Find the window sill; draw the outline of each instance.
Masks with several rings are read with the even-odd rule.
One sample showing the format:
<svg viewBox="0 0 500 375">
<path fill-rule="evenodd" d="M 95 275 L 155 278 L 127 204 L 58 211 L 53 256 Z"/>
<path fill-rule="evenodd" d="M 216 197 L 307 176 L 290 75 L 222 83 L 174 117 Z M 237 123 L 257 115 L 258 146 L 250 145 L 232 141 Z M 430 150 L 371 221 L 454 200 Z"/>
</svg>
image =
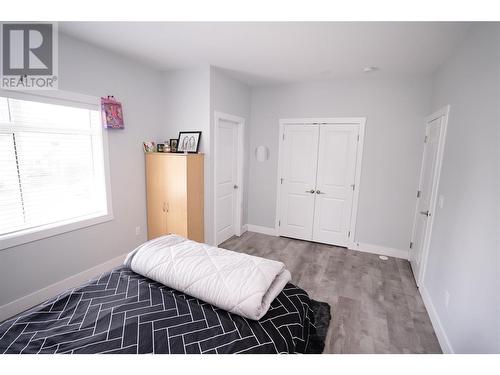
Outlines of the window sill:
<svg viewBox="0 0 500 375">
<path fill-rule="evenodd" d="M 2 250 L 43 239 L 95 225 L 113 220 L 113 213 L 98 213 L 59 222 L 19 231 L 3 235 L 0 236 L 0 250 Z"/>
</svg>

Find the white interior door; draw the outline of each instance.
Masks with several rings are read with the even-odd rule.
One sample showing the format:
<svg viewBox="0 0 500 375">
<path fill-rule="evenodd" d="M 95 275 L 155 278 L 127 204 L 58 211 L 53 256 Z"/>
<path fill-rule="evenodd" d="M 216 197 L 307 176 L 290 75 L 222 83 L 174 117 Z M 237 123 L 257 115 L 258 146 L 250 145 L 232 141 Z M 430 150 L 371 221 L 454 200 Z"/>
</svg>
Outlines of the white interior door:
<svg viewBox="0 0 500 375">
<path fill-rule="evenodd" d="M 240 186 L 238 186 L 239 144 L 239 124 L 234 122 L 219 118 L 216 122 L 216 177 L 215 186 L 216 190 L 215 194 L 216 230 L 216 245 L 220 244 L 234 235 L 239 235 L 239 220 L 238 197 Z"/>
<path fill-rule="evenodd" d="M 426 127 L 426 139 L 423 156 L 416 208 L 415 214 L 411 247 L 409 256 L 412 269 L 418 284 L 422 265 L 422 254 L 428 240 L 428 236 L 430 216 L 433 215 L 432 208 L 432 204 L 433 186 L 435 185 L 436 173 L 436 169 L 438 158 L 438 150 L 443 123 L 443 115 L 427 122 Z"/>
<path fill-rule="evenodd" d="M 307 240 L 311 240 L 313 224 L 317 161 L 319 130 L 319 125 L 284 125 L 284 137 L 282 145 L 281 166 L 282 170 L 280 200 L 280 235 L 290 237 Z"/>
<path fill-rule="evenodd" d="M 358 125 L 322 124 L 320 128 L 317 175 L 313 233 L 313 241 L 344 246 L 348 245 L 348 235 L 354 195 L 357 147 Z"/>
</svg>

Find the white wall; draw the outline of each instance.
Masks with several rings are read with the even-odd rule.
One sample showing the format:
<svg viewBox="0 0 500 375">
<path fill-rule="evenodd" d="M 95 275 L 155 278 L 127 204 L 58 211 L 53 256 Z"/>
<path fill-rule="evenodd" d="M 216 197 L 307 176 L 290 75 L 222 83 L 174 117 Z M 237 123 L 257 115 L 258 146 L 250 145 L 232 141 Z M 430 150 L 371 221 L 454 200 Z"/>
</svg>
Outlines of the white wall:
<svg viewBox="0 0 500 375">
<path fill-rule="evenodd" d="M 112 221 L 0 251 L 0 306 L 132 250 L 136 246 L 146 240 L 146 215 L 144 158 L 142 148 L 142 140 L 154 140 L 159 136 L 162 119 L 162 104 L 160 100 L 162 93 L 160 74 L 122 57 L 65 36 L 60 34 L 59 59 L 59 88 L 63 90 L 97 96 L 113 95 L 123 103 L 125 130 L 108 130 L 113 211 L 115 217 Z M 142 232 L 139 236 L 135 235 L 135 226 L 141 226 Z"/>
<path fill-rule="evenodd" d="M 163 79 L 164 89 L 163 104 L 165 116 L 161 123 L 163 135 L 165 140 L 178 137 L 179 131 L 202 131 L 199 153 L 204 153 L 204 201 L 205 205 L 204 220 L 205 242 L 211 243 L 212 239 L 210 227 L 212 207 L 210 178 L 211 172 L 211 147 L 210 92 L 210 68 L 208 65 L 189 69 L 165 72 Z"/>
<path fill-rule="evenodd" d="M 205 209 L 204 215 L 205 221 L 205 242 L 213 244 L 212 218 L 213 206 L 212 191 L 214 177 L 212 173 L 214 167 L 212 157 L 214 147 L 212 138 L 214 121 L 214 110 L 230 113 L 248 119 L 250 111 L 250 90 L 248 86 L 228 76 L 220 69 L 206 65 L 188 69 L 165 72 L 163 77 L 164 91 L 164 104 L 165 118 L 162 122 L 163 136 L 166 141 L 170 138 L 177 138 L 179 130 L 199 130 L 203 132 L 199 151 L 205 154 L 205 167 L 204 171 L 205 177 L 204 189 Z M 246 219 L 246 204 L 243 211 Z"/>
<path fill-rule="evenodd" d="M 444 207 L 436 211 L 427 269 L 423 284 L 429 296 L 448 342 L 443 344 L 456 353 L 500 353 L 500 283 L 499 204 L 500 198 L 499 179 L 500 75 L 500 27 L 496 25 L 480 25 L 473 29 L 462 46 L 435 74 L 432 106 L 437 109 L 447 104 L 451 105 L 439 192 L 444 198 Z M 449 306 L 445 306 L 445 290 L 450 293 Z"/>
<path fill-rule="evenodd" d="M 224 71 L 216 67 L 212 67 L 211 72 L 211 98 L 212 114 L 211 119 L 212 123 L 214 118 L 213 114 L 215 110 L 244 118 L 246 121 L 244 132 L 245 139 L 244 160 L 243 197 L 243 201 L 242 224 L 246 224 L 248 215 L 248 158 L 248 149 L 249 129 L 251 125 L 250 120 L 250 114 L 251 92 L 250 88 L 245 84 L 228 76 Z M 213 187 L 213 175 L 211 183 Z"/>
<path fill-rule="evenodd" d="M 358 217 L 356 241 L 376 245 L 407 250 L 410 238 L 420 159 L 423 146 L 424 119 L 430 110 L 430 81 L 421 78 L 409 79 L 398 78 L 382 80 L 374 75 L 357 79 L 287 85 L 275 87 L 256 88 L 252 93 L 250 140 L 250 155 L 258 145 L 267 145 L 270 150 L 270 160 L 260 164 L 250 157 L 249 182 L 248 223 L 268 227 L 275 226 L 276 184 L 278 157 L 279 118 L 318 117 L 367 117 Z"/>
<path fill-rule="evenodd" d="M 188 131 L 197 130 L 202 131 L 202 134 L 199 152 L 209 154 L 210 150 L 210 125 L 209 121 L 210 101 L 210 70 L 209 66 L 203 66 L 190 69 L 170 71 L 164 73 L 164 88 L 163 105 L 166 118 L 162 122 L 162 127 L 167 141 L 171 138 L 177 138 L 179 131 Z"/>
</svg>

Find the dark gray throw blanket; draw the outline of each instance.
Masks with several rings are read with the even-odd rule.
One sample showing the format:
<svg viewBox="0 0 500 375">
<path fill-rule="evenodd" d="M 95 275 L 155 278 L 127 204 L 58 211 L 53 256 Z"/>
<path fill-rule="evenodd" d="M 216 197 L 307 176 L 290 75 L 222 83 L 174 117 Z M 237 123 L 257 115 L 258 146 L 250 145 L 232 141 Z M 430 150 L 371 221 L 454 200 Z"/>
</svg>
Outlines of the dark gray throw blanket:
<svg viewBox="0 0 500 375">
<path fill-rule="evenodd" d="M 323 346 L 318 343 L 311 302 L 305 291 L 289 283 L 272 303 L 267 314 L 258 321 L 247 319 L 220 309 L 137 274 L 125 267 L 120 267 L 82 286 L 69 291 L 5 322 L 0 325 L 0 353 L 194 353 L 297 353 L 320 352 Z"/>
</svg>

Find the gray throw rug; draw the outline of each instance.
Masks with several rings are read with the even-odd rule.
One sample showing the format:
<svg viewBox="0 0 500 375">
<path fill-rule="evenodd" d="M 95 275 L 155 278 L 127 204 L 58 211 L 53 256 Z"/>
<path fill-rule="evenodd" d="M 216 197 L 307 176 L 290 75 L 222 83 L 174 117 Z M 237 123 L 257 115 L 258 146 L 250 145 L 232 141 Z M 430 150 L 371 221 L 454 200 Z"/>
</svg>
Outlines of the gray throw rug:
<svg viewBox="0 0 500 375">
<path fill-rule="evenodd" d="M 323 353 L 326 338 L 331 319 L 331 306 L 327 303 L 318 301 L 311 299 L 311 308 L 313 311 L 315 321 L 314 323 L 316 327 L 316 332 L 311 334 L 309 344 L 306 353 L 309 354 L 319 354 Z"/>
</svg>

